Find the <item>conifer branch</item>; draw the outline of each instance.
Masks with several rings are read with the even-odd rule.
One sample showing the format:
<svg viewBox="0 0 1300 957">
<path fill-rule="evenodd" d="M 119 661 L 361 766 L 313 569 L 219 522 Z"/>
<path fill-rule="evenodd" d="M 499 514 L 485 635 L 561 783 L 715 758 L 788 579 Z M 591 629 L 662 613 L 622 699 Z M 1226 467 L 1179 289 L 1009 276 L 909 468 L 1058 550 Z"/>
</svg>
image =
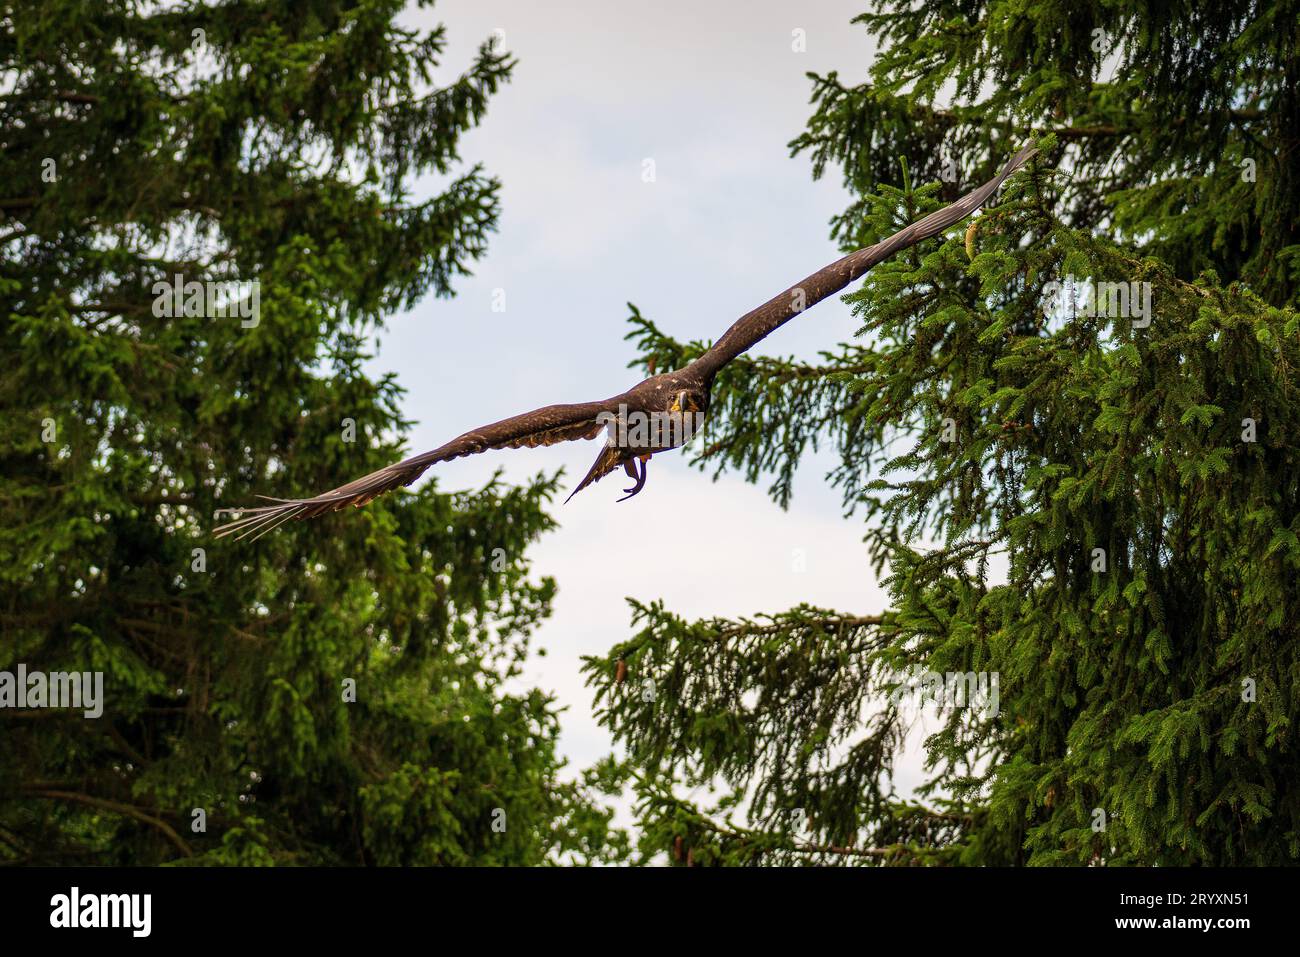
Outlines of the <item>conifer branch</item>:
<svg viewBox="0 0 1300 957">
<path fill-rule="evenodd" d="M 22 788 L 23 792 L 32 796 L 45 799 L 66 801 L 76 803 L 128 817 L 149 825 L 164 835 L 178 850 L 184 857 L 192 857 L 194 852 L 172 827 L 164 821 L 135 806 L 67 790 L 52 790 L 40 788 Z"/>
</svg>

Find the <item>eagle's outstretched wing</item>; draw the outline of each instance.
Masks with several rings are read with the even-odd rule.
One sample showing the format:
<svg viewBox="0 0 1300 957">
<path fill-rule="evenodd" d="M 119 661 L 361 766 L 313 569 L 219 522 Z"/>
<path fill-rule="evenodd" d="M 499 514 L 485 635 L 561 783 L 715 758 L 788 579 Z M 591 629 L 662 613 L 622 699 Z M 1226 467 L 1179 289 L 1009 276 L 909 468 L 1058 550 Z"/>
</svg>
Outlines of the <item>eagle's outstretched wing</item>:
<svg viewBox="0 0 1300 957">
<path fill-rule="evenodd" d="M 996 177 L 952 203 L 920 219 L 875 245 L 856 251 L 825 267 L 738 319 L 715 343 L 710 349 L 690 365 L 705 380 L 789 320 L 859 278 L 868 270 L 897 252 L 941 233 L 979 208 L 991 197 L 1008 177 L 1022 167 L 1036 152 L 1035 146 L 1027 145 L 1010 159 Z"/>
<path fill-rule="evenodd" d="M 350 506 L 363 506 L 383 493 L 411 484 L 433 464 L 493 449 L 532 447 L 595 437 L 605 428 L 599 417 L 602 412 L 616 412 L 623 395 L 601 402 L 553 405 L 509 418 L 463 434 L 439 448 L 388 466 L 340 487 L 308 499 L 275 499 L 258 495 L 272 504 L 256 507 L 219 509 L 218 514 L 238 514 L 239 518 L 215 529 L 216 537 L 238 533 L 238 537 L 258 536 L 290 519 L 305 519 Z"/>
<path fill-rule="evenodd" d="M 411 484 L 433 464 L 491 449 L 527 447 L 595 437 L 604 429 L 601 412 L 615 413 L 631 392 L 601 402 L 549 406 L 504 420 L 464 434 L 441 447 L 384 468 L 338 488 L 309 499 L 285 500 L 260 497 L 273 504 L 257 507 L 220 509 L 217 513 L 233 513 L 242 516 L 214 530 L 218 537 L 239 532 L 239 537 L 262 534 L 290 519 L 305 519 L 353 505 L 358 507 L 393 489 Z M 695 383 L 710 383 L 714 373 L 796 315 L 862 276 L 868 269 L 897 252 L 939 234 L 982 206 L 1012 173 L 1022 167 L 1037 150 L 1028 145 L 1020 150 L 995 178 L 950 205 L 932 213 L 877 244 L 845 256 L 737 320 L 709 350 L 684 369 Z M 617 467 L 627 457 L 616 450 L 602 453 L 578 489 L 585 487 Z"/>
</svg>

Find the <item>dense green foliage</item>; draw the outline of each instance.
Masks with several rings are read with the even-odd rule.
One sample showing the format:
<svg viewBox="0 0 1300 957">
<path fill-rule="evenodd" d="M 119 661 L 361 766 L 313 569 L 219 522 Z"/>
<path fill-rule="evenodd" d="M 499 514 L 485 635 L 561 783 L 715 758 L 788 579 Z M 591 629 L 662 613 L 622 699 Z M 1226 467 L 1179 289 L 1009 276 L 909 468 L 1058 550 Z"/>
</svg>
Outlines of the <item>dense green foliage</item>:
<svg viewBox="0 0 1300 957">
<path fill-rule="evenodd" d="M 399 458 L 404 428 L 396 383 L 363 375 L 367 336 L 390 314 L 430 292 L 442 296 L 482 251 L 497 217 L 497 183 L 478 169 L 458 169 L 456 146 L 512 71 L 510 56 L 486 43 L 459 80 L 432 86 L 444 33 L 418 35 L 397 27 L 398 0 L 156 4 L 55 2 L 0 6 L 0 182 L 0 670 L 103 671 L 106 705 L 99 719 L 56 708 L 0 711 L 0 863 L 532 863 L 617 856 L 622 844 L 594 796 L 608 767 L 569 784 L 559 780 L 556 707 L 546 694 L 516 687 L 531 630 L 548 613 L 554 582 L 530 580 L 524 552 L 548 528 L 554 478 L 449 495 L 428 484 L 349 515 L 286 528 L 253 544 L 211 539 L 214 510 L 269 488 L 323 489 Z M 187 281 L 261 283 L 259 316 L 158 315 L 153 283 L 179 274 Z M 407 183 L 432 172 L 446 183 L 429 201 L 413 202 Z M 196 831 L 193 809 L 206 811 L 206 830 Z"/>
<path fill-rule="evenodd" d="M 812 154 L 816 173 L 837 164 L 858 200 L 833 226 L 846 249 L 871 243 L 986 178 L 1028 137 L 1039 137 L 1042 154 L 965 237 L 958 229 L 877 267 L 849 298 L 863 323 L 860 338 L 811 362 L 744 356 L 718 377 L 708 430 L 695 450 L 700 467 L 773 477 L 772 497 L 787 502 L 797 462 L 815 440 L 832 444 L 840 462 L 830 476 L 851 515 L 865 520 L 868 552 L 890 589 L 892 607 L 866 619 L 805 606 L 758 620 L 686 622 L 659 604 L 634 603 L 635 636 L 587 665 L 604 716 L 636 764 L 643 851 L 684 863 L 1279 864 L 1300 860 L 1300 761 L 1291 731 L 1300 714 L 1300 328 L 1297 268 L 1298 15 L 1294 4 L 889 4 L 861 20 L 881 44 L 867 82 L 847 88 L 834 76 L 814 77 L 816 113 L 792 147 Z M 926 737 L 928 783 L 915 800 L 898 795 L 891 777 L 916 701 L 897 693 L 916 671 L 998 675 L 997 708 L 946 707 Z M 1149 283 L 1151 309 L 1095 313 L 1051 294 L 1070 278 L 1097 283 Z M 671 341 L 635 312 L 633 332 L 645 361 L 674 368 L 705 346 Z M 711 786 L 708 806 L 683 794 Z"/>
</svg>

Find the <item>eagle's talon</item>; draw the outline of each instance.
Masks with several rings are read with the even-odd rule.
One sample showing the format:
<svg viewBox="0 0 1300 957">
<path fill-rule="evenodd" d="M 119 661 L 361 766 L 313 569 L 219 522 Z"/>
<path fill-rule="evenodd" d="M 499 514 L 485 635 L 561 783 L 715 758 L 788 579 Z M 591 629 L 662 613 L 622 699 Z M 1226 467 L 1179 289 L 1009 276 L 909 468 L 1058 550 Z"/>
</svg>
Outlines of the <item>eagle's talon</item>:
<svg viewBox="0 0 1300 957">
<path fill-rule="evenodd" d="M 618 500 L 620 503 L 638 494 L 645 486 L 648 469 L 647 464 L 649 455 L 625 462 L 625 471 L 633 475 L 635 469 L 636 484 L 631 488 L 625 488 L 626 495 Z"/>
</svg>

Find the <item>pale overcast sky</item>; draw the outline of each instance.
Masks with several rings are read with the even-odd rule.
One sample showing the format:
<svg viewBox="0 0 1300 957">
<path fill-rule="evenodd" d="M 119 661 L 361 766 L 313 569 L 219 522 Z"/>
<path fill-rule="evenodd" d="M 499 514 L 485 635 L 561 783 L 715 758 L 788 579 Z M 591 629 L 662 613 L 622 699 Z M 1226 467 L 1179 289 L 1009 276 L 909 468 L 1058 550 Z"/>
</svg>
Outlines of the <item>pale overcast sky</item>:
<svg viewBox="0 0 1300 957">
<path fill-rule="evenodd" d="M 450 43 L 439 74 L 444 80 L 466 69 L 478 44 L 498 30 L 519 62 L 511 82 L 492 101 L 483 124 L 464 141 L 462 155 L 501 179 L 503 214 L 487 255 L 451 301 L 431 299 L 390 322 L 371 372 L 395 371 L 408 391 L 403 412 L 418 421 L 409 438 L 413 452 L 431 448 L 472 427 L 552 402 L 586 401 L 622 392 L 641 377 L 626 365 L 635 355 L 625 336 L 628 300 L 675 338 L 715 338 L 737 317 L 839 255 L 828 235 L 828 218 L 848 204 L 836 174 L 814 184 L 807 156 L 790 157 L 786 144 L 802 130 L 810 112 L 808 71 L 838 70 L 849 81 L 864 77 L 872 48 L 862 28 L 849 22 L 866 8 L 865 0 L 686 2 L 443 0 L 431 9 L 408 11 L 406 24 L 446 23 Z M 730 475 L 715 483 L 674 452 L 653 459 L 646 490 L 620 504 L 621 474 L 552 509 L 561 526 L 530 552 L 536 574 L 552 574 L 560 587 L 553 614 L 536 638 L 549 655 L 531 660 L 526 677 L 567 705 L 560 747 L 576 769 L 611 751 L 610 736 L 595 722 L 579 656 L 604 653 L 631 634 L 625 596 L 656 600 L 689 617 L 776 612 L 805 601 L 849 613 L 878 613 L 886 601 L 866 561 L 859 522 L 841 519 L 839 494 L 824 481 L 829 459 L 806 460 L 788 513 L 782 511 L 758 488 Z M 593 461 L 598 442 L 483 454 L 436 467 L 441 489 L 476 487 L 500 466 L 512 482 L 565 466 L 565 495 Z M 845 305 L 833 298 L 758 346 L 759 351 L 808 357 L 852 337 L 856 324 Z M 491 309 L 496 288 L 505 291 L 505 312 Z M 645 159 L 655 163 L 655 183 L 642 181 Z M 900 778 L 900 786 L 915 782 L 914 758 Z M 804 30 L 806 51 L 792 50 L 795 30 Z M 806 554 L 806 571 L 794 571 L 795 549 Z"/>
</svg>

